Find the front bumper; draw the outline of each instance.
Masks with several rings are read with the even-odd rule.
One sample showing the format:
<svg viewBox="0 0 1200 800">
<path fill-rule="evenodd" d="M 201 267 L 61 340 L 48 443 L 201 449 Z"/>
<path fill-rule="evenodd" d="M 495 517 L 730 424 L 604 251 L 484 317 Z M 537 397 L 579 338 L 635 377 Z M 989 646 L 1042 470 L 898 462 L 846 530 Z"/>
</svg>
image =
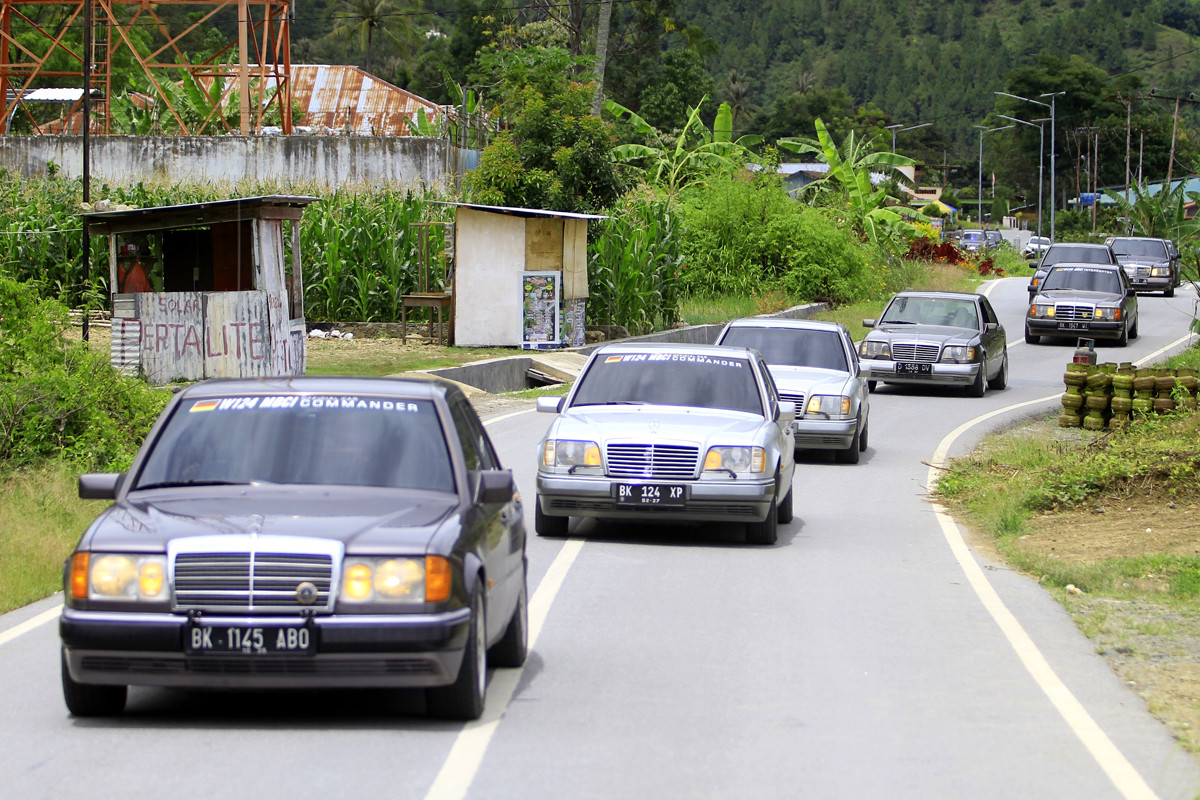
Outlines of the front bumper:
<svg viewBox="0 0 1200 800">
<path fill-rule="evenodd" d="M 978 363 L 963 364 L 936 362 L 930 364 L 931 370 L 928 374 L 920 375 L 897 372 L 897 362 L 893 360 L 869 359 L 861 359 L 863 377 L 867 380 L 901 384 L 945 386 L 966 386 L 974 383 L 982 366 Z"/>
<path fill-rule="evenodd" d="M 1137 277 L 1133 275 L 1129 275 L 1130 283 L 1131 287 L 1137 292 L 1160 292 L 1170 290 L 1174 284 L 1172 277 Z"/>
<path fill-rule="evenodd" d="M 453 682 L 458 674 L 469 633 L 470 608 L 431 614 L 391 615 L 337 615 L 313 618 L 309 626 L 314 640 L 314 653 L 246 655 L 238 653 L 187 654 L 183 648 L 192 623 L 182 614 L 92 611 L 64 608 L 58 624 L 70 675 L 77 683 L 106 685 L 142 685 L 193 688 L 293 689 L 304 688 L 393 688 L 442 686 Z M 297 622 L 296 618 L 205 616 L 203 624 L 274 627 Z"/>
<path fill-rule="evenodd" d="M 540 473 L 537 477 L 538 501 L 543 514 L 551 516 L 568 516 L 634 520 L 759 522 L 765 519 L 775 494 L 774 478 L 755 480 L 673 480 L 667 479 L 623 480 L 600 476 L 578 477 Z M 683 507 L 620 505 L 617 501 L 618 484 L 671 485 L 686 487 Z"/>
<path fill-rule="evenodd" d="M 1030 333 L 1034 335 L 1042 336 L 1072 338 L 1107 339 L 1119 339 L 1124 328 L 1124 323 L 1120 321 L 1088 321 L 1085 328 L 1062 328 L 1056 320 L 1034 319 L 1027 318 L 1026 324 Z"/>
<path fill-rule="evenodd" d="M 795 449 L 845 449 L 851 446 L 857 424 L 857 419 L 833 420 L 804 418 L 793 422 Z"/>
</svg>

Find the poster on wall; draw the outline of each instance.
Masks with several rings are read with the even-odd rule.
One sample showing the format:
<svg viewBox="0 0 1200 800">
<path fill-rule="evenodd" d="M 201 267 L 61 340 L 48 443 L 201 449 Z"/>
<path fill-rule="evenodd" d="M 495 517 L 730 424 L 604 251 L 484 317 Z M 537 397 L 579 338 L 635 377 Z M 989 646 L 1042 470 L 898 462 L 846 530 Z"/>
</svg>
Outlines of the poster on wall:
<svg viewBox="0 0 1200 800">
<path fill-rule="evenodd" d="M 585 320 L 586 298 L 577 298 L 563 301 L 563 309 L 560 339 L 564 347 L 582 347 L 585 343 Z"/>
<path fill-rule="evenodd" d="M 561 278 L 561 272 L 556 271 L 522 272 L 523 304 L 522 347 L 526 349 L 547 349 L 559 346 Z"/>
</svg>

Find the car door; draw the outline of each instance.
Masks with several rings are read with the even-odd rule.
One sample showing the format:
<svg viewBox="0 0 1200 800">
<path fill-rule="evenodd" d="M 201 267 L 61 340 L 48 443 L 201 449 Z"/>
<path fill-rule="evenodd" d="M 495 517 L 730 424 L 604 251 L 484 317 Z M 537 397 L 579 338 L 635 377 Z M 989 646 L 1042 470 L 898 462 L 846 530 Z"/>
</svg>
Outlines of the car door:
<svg viewBox="0 0 1200 800">
<path fill-rule="evenodd" d="M 1138 325 L 1138 304 L 1137 293 L 1133 288 L 1125 271 L 1122 269 L 1117 271 L 1118 273 L 1124 295 L 1122 303 L 1122 314 L 1127 319 L 1126 330 L 1133 330 Z"/>
<path fill-rule="evenodd" d="M 993 367 L 993 373 L 1000 368 L 1006 349 L 1006 334 L 995 312 L 987 298 L 981 295 L 978 299 L 983 331 L 981 335 L 981 342 L 987 356 L 988 363 Z"/>
<path fill-rule="evenodd" d="M 758 373 L 767 390 L 766 420 L 773 428 L 775 432 L 774 438 L 779 450 L 781 482 L 778 499 L 782 500 L 792 483 L 795 464 L 795 446 L 792 422 L 778 419 L 779 407 L 779 394 L 778 389 L 764 360 L 760 356 L 755 358 Z"/>
</svg>

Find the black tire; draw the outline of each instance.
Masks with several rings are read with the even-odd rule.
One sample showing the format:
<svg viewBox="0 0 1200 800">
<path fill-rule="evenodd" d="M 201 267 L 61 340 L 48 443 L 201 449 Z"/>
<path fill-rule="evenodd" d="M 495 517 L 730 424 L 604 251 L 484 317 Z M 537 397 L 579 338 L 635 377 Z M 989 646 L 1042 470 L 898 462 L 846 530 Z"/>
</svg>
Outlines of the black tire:
<svg viewBox="0 0 1200 800">
<path fill-rule="evenodd" d="M 427 712 L 433 717 L 463 721 L 476 720 L 482 715 L 486 692 L 487 673 L 486 624 L 484 605 L 481 593 L 478 588 L 471 598 L 471 614 L 467 644 L 464 650 L 462 663 L 456 680 L 451 685 L 426 689 Z"/>
<path fill-rule="evenodd" d="M 985 396 L 987 387 L 986 377 L 987 367 L 987 363 L 985 359 L 981 364 L 975 380 L 967 389 L 969 396 L 977 398 L 981 398 Z"/>
<path fill-rule="evenodd" d="M 123 685 L 95 685 L 78 683 L 70 676 L 64 649 L 61 653 L 61 679 L 65 704 L 72 715 L 78 717 L 103 717 L 120 715 L 125 707 L 127 696 L 127 687 Z"/>
<path fill-rule="evenodd" d="M 877 381 L 873 380 L 868 380 L 867 383 L 868 391 L 873 393 L 876 389 L 877 385 Z"/>
<path fill-rule="evenodd" d="M 1138 326 L 1139 322 L 1139 318 L 1135 316 L 1133 325 L 1129 332 L 1128 337 L 1130 339 L 1137 339 L 1139 334 Z"/>
<path fill-rule="evenodd" d="M 787 524 L 791 522 L 794 516 L 793 509 L 793 489 L 789 489 L 784 499 L 777 507 L 777 520 L 778 524 Z"/>
<path fill-rule="evenodd" d="M 758 545 L 773 545 L 777 542 L 778 512 L 777 504 L 773 497 L 765 519 L 760 522 L 746 524 L 745 538 L 747 543 Z"/>
<path fill-rule="evenodd" d="M 1176 287 L 1172 286 L 1167 289 L 1163 292 L 1164 297 L 1169 298 L 1174 297 L 1175 293 L 1175 288 Z"/>
<path fill-rule="evenodd" d="M 1033 335 L 1028 326 L 1026 326 L 1024 336 L 1026 344 L 1039 344 L 1042 339 L 1041 335 Z"/>
<path fill-rule="evenodd" d="M 859 445 L 860 451 L 866 452 L 868 444 L 868 437 L 869 427 L 867 422 L 864 422 L 859 435 Z"/>
<path fill-rule="evenodd" d="M 856 423 L 855 433 L 849 446 L 845 449 L 833 451 L 837 463 L 850 464 L 857 464 L 860 459 L 860 455 L 862 451 L 861 442 L 862 428 L 860 419 Z"/>
<path fill-rule="evenodd" d="M 554 538 L 567 537 L 570 518 L 566 516 L 557 516 L 547 515 L 543 513 L 539 500 L 535 499 L 535 530 L 538 536 Z"/>
<path fill-rule="evenodd" d="M 1129 340 L 1129 329 L 1127 324 L 1122 327 L 1120 335 L 1114 342 L 1116 347 L 1127 347 Z"/>
<path fill-rule="evenodd" d="M 1006 388 L 1008 379 L 1009 363 L 1007 353 L 1005 353 L 1001 367 L 996 376 L 989 380 L 988 384 L 990 388 L 997 390 L 1002 390 Z"/>
<path fill-rule="evenodd" d="M 528 652 L 528 599 L 526 579 L 526 567 L 523 566 L 520 591 L 517 604 L 502 637 L 488 652 L 488 660 L 493 666 L 504 668 L 518 668 L 524 665 Z"/>
</svg>

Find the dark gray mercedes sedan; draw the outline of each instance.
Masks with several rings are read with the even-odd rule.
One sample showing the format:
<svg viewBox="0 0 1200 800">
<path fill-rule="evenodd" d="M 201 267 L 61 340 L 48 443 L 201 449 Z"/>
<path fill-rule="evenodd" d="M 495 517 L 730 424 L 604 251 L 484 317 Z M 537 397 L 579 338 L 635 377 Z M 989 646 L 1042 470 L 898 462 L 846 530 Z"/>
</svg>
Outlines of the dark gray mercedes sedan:
<svg viewBox="0 0 1200 800">
<path fill-rule="evenodd" d="M 429 713 L 452 719 L 477 719 L 483 711 L 488 666 L 518 667 L 527 650 L 526 532 L 512 473 L 502 468 L 484 428 L 462 391 L 450 382 L 413 379 L 285 378 L 207 381 L 174 396 L 127 473 L 86 474 L 79 478 L 80 497 L 114 501 L 87 529 L 65 567 L 65 605 L 61 616 L 62 682 L 67 708 L 76 716 L 120 714 L 130 685 L 220 689 L 406 687 L 425 688 Z"/>
</svg>

